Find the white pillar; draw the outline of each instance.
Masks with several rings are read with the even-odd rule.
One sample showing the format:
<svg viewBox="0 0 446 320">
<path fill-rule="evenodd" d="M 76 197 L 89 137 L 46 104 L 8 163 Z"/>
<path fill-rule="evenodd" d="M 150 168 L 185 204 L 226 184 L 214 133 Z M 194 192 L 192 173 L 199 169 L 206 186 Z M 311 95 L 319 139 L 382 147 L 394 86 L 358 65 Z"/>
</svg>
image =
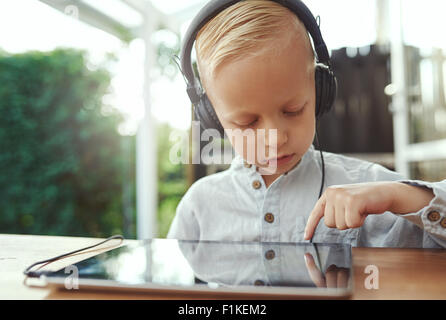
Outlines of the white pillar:
<svg viewBox="0 0 446 320">
<path fill-rule="evenodd" d="M 409 165 L 406 155 L 409 143 L 409 131 L 408 110 L 406 72 L 406 61 L 403 37 L 402 20 L 402 0 L 389 0 L 390 23 L 391 37 L 391 71 L 392 83 L 396 89 L 392 97 L 393 126 L 394 134 L 395 162 L 396 171 L 409 178 Z"/>
<path fill-rule="evenodd" d="M 150 73 L 155 61 L 155 50 L 151 42 L 151 36 L 155 30 L 157 17 L 149 2 L 146 2 L 144 17 L 144 27 L 142 35 L 145 43 L 145 55 L 144 74 L 144 98 L 145 112 L 144 117 L 139 126 L 137 135 L 136 158 L 137 204 L 137 239 L 144 239 L 153 238 L 157 236 L 157 200 L 158 196 L 157 183 L 157 143 L 155 123 L 151 110 L 151 96 L 150 92 L 151 84 L 151 78 Z"/>
<path fill-rule="evenodd" d="M 375 18 L 376 24 L 376 44 L 381 45 L 388 45 L 390 41 L 390 25 L 391 21 L 389 9 L 389 0 L 376 0 L 376 14 Z"/>
</svg>

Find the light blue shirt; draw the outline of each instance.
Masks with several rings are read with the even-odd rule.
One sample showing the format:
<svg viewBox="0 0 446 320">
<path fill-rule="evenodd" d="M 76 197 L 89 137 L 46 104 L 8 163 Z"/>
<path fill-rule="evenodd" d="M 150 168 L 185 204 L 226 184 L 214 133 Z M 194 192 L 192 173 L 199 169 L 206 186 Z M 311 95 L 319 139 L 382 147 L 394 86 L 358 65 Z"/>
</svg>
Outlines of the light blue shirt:
<svg viewBox="0 0 446 320">
<path fill-rule="evenodd" d="M 318 267 L 324 274 L 330 266 L 336 266 L 336 270 L 343 268 L 351 273 L 351 255 L 347 246 L 303 243 L 270 243 L 250 242 L 246 243 L 234 242 L 201 242 L 197 243 L 187 241 L 178 243 L 180 250 L 197 278 L 203 281 L 234 287 L 242 285 L 255 285 L 258 280 L 270 286 L 297 283 L 304 286 L 312 286 L 312 281 L 304 259 L 304 253 L 310 253 Z M 340 287 L 345 287 L 348 283 L 339 283 Z"/>
<path fill-rule="evenodd" d="M 242 157 L 237 155 L 227 170 L 201 178 L 192 185 L 177 206 L 176 213 L 167 237 L 186 240 L 213 240 L 277 242 L 304 242 L 304 231 L 308 218 L 318 199 L 322 172 L 319 152 L 312 145 L 296 167 L 279 177 L 267 188 L 255 165 L 246 166 Z M 390 212 L 368 216 L 360 228 L 341 230 L 327 227 L 322 218 L 313 237 L 314 243 L 349 243 L 353 246 L 380 247 L 404 247 L 437 248 L 446 247 L 446 219 L 446 199 L 446 180 L 433 183 L 414 180 L 406 180 L 399 174 L 389 170 L 380 165 L 357 159 L 331 153 L 324 152 L 325 168 L 325 179 L 324 190 L 327 186 L 378 181 L 399 181 L 413 185 L 433 189 L 434 197 L 428 205 L 417 212 L 401 215 L 397 215 Z M 264 218 L 267 213 L 269 219 Z"/>
</svg>

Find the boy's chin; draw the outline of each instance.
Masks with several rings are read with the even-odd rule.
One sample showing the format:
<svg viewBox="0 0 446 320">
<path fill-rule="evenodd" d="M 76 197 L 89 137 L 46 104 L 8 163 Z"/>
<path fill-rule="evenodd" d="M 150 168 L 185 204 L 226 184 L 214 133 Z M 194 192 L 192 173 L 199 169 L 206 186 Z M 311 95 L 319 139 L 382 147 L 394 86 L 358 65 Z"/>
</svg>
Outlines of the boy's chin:
<svg viewBox="0 0 446 320">
<path fill-rule="evenodd" d="M 288 170 L 286 170 L 276 167 L 272 166 L 270 167 L 257 167 L 257 171 L 262 175 L 279 175 L 284 173 Z"/>
<path fill-rule="evenodd" d="M 300 161 L 299 159 L 299 161 L 295 161 L 291 163 L 282 166 L 271 164 L 273 165 L 267 166 L 257 166 L 257 171 L 262 175 L 280 175 L 285 173 L 289 171 L 297 165 Z"/>
</svg>

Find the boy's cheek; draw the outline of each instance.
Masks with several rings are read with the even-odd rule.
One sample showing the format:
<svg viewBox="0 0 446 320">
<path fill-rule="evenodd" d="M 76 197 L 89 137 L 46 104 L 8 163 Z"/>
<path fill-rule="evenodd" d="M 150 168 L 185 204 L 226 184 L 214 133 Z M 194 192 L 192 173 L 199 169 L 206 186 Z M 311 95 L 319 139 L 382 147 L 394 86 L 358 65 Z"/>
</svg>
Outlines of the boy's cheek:
<svg viewBox="0 0 446 320">
<path fill-rule="evenodd" d="M 235 151 L 245 159 L 248 163 L 255 164 L 257 163 L 256 158 L 256 149 L 255 136 L 251 137 L 249 137 L 241 135 L 231 135 L 229 136 L 231 144 Z"/>
<path fill-rule="evenodd" d="M 233 145 L 233 146 L 236 152 L 243 157 L 244 160 L 251 164 L 256 164 L 257 166 L 258 162 L 256 158 L 256 150 L 255 145 L 249 145 L 238 143 L 234 144 Z"/>
</svg>

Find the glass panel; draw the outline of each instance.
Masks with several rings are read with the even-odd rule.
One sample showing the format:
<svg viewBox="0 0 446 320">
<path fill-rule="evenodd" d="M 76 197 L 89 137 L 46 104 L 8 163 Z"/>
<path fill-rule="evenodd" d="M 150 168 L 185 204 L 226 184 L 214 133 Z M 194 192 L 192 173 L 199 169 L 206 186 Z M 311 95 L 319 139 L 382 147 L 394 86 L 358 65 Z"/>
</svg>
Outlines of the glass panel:
<svg viewBox="0 0 446 320">
<path fill-rule="evenodd" d="M 445 20 L 441 18 L 441 14 L 446 7 L 446 3 L 442 1 L 426 0 L 421 7 L 418 2 L 408 1 L 402 1 L 403 33 L 404 41 L 406 45 L 408 93 L 409 98 L 410 143 L 414 143 L 437 140 L 446 138 L 446 121 L 445 88 L 444 81 L 446 54 L 446 43 L 442 33 L 446 25 Z"/>
<path fill-rule="evenodd" d="M 434 160 L 436 161 L 431 161 L 415 162 L 410 165 L 411 175 L 413 179 L 428 181 L 434 182 L 446 179 L 446 160 Z"/>
<path fill-rule="evenodd" d="M 446 52 L 441 49 L 423 49 L 406 46 L 407 66 L 408 96 L 410 129 L 410 143 L 414 143 L 437 140 L 446 138 L 446 106 L 445 101 L 444 72 L 445 68 Z"/>
</svg>

